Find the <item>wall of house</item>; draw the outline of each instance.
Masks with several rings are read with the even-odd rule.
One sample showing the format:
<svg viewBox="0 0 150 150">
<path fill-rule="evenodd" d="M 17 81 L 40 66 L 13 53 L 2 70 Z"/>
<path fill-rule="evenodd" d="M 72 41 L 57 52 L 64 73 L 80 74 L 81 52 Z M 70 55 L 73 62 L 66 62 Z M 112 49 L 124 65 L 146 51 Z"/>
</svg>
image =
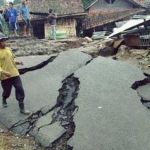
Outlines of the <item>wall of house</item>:
<svg viewBox="0 0 150 150">
<path fill-rule="evenodd" d="M 91 5 L 90 11 L 103 10 L 108 10 L 106 9 L 110 10 L 111 7 L 111 11 L 114 7 L 115 9 L 115 10 L 124 8 L 129 9 L 129 8 L 133 8 L 132 4 L 124 0 L 114 0 L 116 1 L 112 4 L 108 4 L 105 0 L 100 0 L 97 2 L 92 6 Z"/>
<path fill-rule="evenodd" d="M 62 33 L 60 32 L 66 33 L 67 37 L 68 38 L 77 36 L 76 35 L 76 20 L 74 19 L 63 18 L 65 19 L 61 19 L 57 20 L 56 31 L 58 33 Z M 45 38 L 48 39 L 50 38 L 50 26 L 47 22 L 45 25 Z"/>
<path fill-rule="evenodd" d="M 61 19 L 57 20 L 57 22 L 56 29 L 57 33 L 61 33 L 61 32 L 65 33 L 66 37 L 67 38 L 76 37 L 76 19 L 69 19 L 65 18 L 67 19 Z M 50 27 L 49 23 L 47 23 L 42 20 L 41 21 L 37 21 L 31 22 L 32 26 L 31 31 L 32 36 L 34 36 L 40 39 L 47 38 L 45 39 L 50 39 Z M 19 22 L 20 30 L 19 28 L 18 34 L 21 36 L 23 36 L 23 23 L 21 22 Z"/>
</svg>

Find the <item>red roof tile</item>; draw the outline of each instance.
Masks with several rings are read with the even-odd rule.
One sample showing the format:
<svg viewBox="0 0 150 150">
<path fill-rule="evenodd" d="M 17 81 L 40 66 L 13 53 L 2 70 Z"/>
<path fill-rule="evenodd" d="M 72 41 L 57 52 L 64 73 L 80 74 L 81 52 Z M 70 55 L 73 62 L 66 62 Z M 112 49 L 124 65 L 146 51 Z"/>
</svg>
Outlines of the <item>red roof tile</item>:
<svg viewBox="0 0 150 150">
<path fill-rule="evenodd" d="M 59 14 L 60 15 L 73 14 L 80 13 L 84 12 L 82 0 L 30 0 L 31 2 L 29 3 L 29 7 L 30 7 L 32 12 L 46 12 L 44 13 L 48 12 L 49 8 L 52 8 L 54 11 L 55 12 Z"/>
<path fill-rule="evenodd" d="M 95 11 L 89 12 L 89 13 L 85 20 L 85 28 L 88 29 L 103 25 L 108 23 L 116 21 L 122 19 L 126 17 L 128 17 L 137 13 L 138 12 L 140 12 L 144 10 L 142 9 L 121 9 L 116 11 L 114 10 L 109 10 L 111 11 L 106 10 L 102 11 Z"/>
<path fill-rule="evenodd" d="M 134 0 L 135 2 L 143 6 L 145 6 L 147 4 L 147 0 Z"/>
</svg>

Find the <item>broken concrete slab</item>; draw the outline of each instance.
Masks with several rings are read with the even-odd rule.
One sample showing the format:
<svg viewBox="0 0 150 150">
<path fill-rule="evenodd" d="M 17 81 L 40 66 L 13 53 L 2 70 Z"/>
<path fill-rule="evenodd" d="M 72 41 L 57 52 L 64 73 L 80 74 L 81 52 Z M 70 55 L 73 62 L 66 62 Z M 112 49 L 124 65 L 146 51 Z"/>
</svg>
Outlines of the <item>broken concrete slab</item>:
<svg viewBox="0 0 150 150">
<path fill-rule="evenodd" d="M 75 101 L 77 106 L 79 106 L 79 109 L 77 113 L 74 117 L 74 121 L 76 126 L 74 135 L 70 141 L 69 140 L 69 145 L 73 147 L 73 149 L 78 150 L 93 150 L 91 149 L 100 150 L 132 150 L 145 150 L 149 149 L 150 145 L 149 141 L 150 137 L 150 124 L 149 113 L 145 107 L 141 104 L 140 99 L 136 91 L 130 88 L 132 84 L 136 81 L 145 79 L 141 70 L 135 66 L 132 66 L 128 64 L 101 57 L 98 57 L 81 69 L 78 69 L 75 74 L 75 77 L 79 78 L 80 84 L 80 89 L 78 97 Z"/>
<path fill-rule="evenodd" d="M 35 125 L 37 127 L 35 128 L 40 128 L 51 123 L 52 121 L 52 119 L 53 111 L 39 118 Z"/>
<path fill-rule="evenodd" d="M 36 140 L 41 143 L 41 146 L 46 147 L 51 147 L 53 142 L 59 138 L 60 138 L 60 136 L 64 134 L 66 131 L 57 121 L 56 123 L 54 123 L 50 125 L 44 127 L 40 129 L 38 134 L 35 139 Z"/>
<path fill-rule="evenodd" d="M 137 91 L 139 96 L 145 101 L 150 101 L 150 83 L 147 84 L 142 86 L 139 86 L 137 89 Z"/>
</svg>

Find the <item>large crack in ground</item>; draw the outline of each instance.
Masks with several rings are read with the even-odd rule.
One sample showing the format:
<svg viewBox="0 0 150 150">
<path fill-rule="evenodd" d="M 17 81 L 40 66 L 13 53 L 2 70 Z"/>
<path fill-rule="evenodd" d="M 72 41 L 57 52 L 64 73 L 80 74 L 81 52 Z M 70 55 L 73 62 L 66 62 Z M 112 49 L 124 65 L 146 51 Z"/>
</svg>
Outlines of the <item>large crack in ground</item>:
<svg viewBox="0 0 150 150">
<path fill-rule="evenodd" d="M 57 99 L 57 108 L 54 112 L 53 117 L 52 115 L 54 121 L 59 121 L 62 127 L 64 127 L 66 129 L 66 133 L 60 138 L 55 141 L 52 146 L 53 147 L 58 147 L 56 146 L 60 144 L 58 143 L 64 143 L 61 141 L 68 141 L 73 135 L 75 131 L 75 124 L 73 120 L 74 115 L 75 115 L 78 110 L 78 106 L 75 105 L 75 99 L 77 98 L 79 89 L 79 85 L 80 83 L 78 79 L 73 76 L 75 75 L 72 74 L 64 80 L 62 81 L 63 85 L 61 89 L 59 91 L 60 94 Z M 67 145 L 67 142 L 65 146 L 64 144 L 65 149 L 68 150 L 72 149 L 71 147 Z"/>
<path fill-rule="evenodd" d="M 28 68 L 24 68 L 20 69 L 19 70 L 20 75 L 24 74 L 28 72 L 37 70 L 42 68 L 49 64 L 49 63 L 54 61 L 54 59 L 59 55 L 55 56 L 52 56 L 45 61 L 43 61 L 43 62 L 39 64 Z"/>
<path fill-rule="evenodd" d="M 23 129 L 20 133 L 21 135 L 25 135 L 29 134 L 34 135 L 33 131 L 36 127 L 36 124 L 39 118 L 53 111 L 52 119 L 51 123 L 45 125 L 38 128 L 37 131 L 37 132 L 42 128 L 46 126 L 50 126 L 52 124 L 58 121 L 65 130 L 65 133 L 61 135 L 61 136 L 51 143 L 50 142 L 48 147 L 49 147 L 53 149 L 59 148 L 60 150 L 64 149 L 66 150 L 70 150 L 73 148 L 67 145 L 67 141 L 73 136 L 75 129 L 75 124 L 73 120 L 73 118 L 75 114 L 78 110 L 78 106 L 76 106 L 74 101 L 77 97 L 78 95 L 79 85 L 80 83 L 78 79 L 74 77 L 74 74 L 72 74 L 62 81 L 62 86 L 59 90 L 59 95 L 57 98 L 57 100 L 56 105 L 51 108 L 47 109 L 47 111 L 44 110 L 44 108 L 42 108 L 28 117 L 27 119 L 23 120 L 21 120 L 13 125 L 10 129 L 11 130 L 12 130 L 21 126 Z"/>
</svg>

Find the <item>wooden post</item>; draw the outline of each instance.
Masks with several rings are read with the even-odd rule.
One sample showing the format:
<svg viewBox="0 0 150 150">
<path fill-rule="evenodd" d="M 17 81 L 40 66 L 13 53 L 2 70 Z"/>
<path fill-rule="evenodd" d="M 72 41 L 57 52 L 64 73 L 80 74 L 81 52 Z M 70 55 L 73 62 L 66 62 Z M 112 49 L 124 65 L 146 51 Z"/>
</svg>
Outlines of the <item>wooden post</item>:
<svg viewBox="0 0 150 150">
<path fill-rule="evenodd" d="M 144 27 L 147 31 L 147 24 L 145 18 L 144 19 Z"/>
</svg>

